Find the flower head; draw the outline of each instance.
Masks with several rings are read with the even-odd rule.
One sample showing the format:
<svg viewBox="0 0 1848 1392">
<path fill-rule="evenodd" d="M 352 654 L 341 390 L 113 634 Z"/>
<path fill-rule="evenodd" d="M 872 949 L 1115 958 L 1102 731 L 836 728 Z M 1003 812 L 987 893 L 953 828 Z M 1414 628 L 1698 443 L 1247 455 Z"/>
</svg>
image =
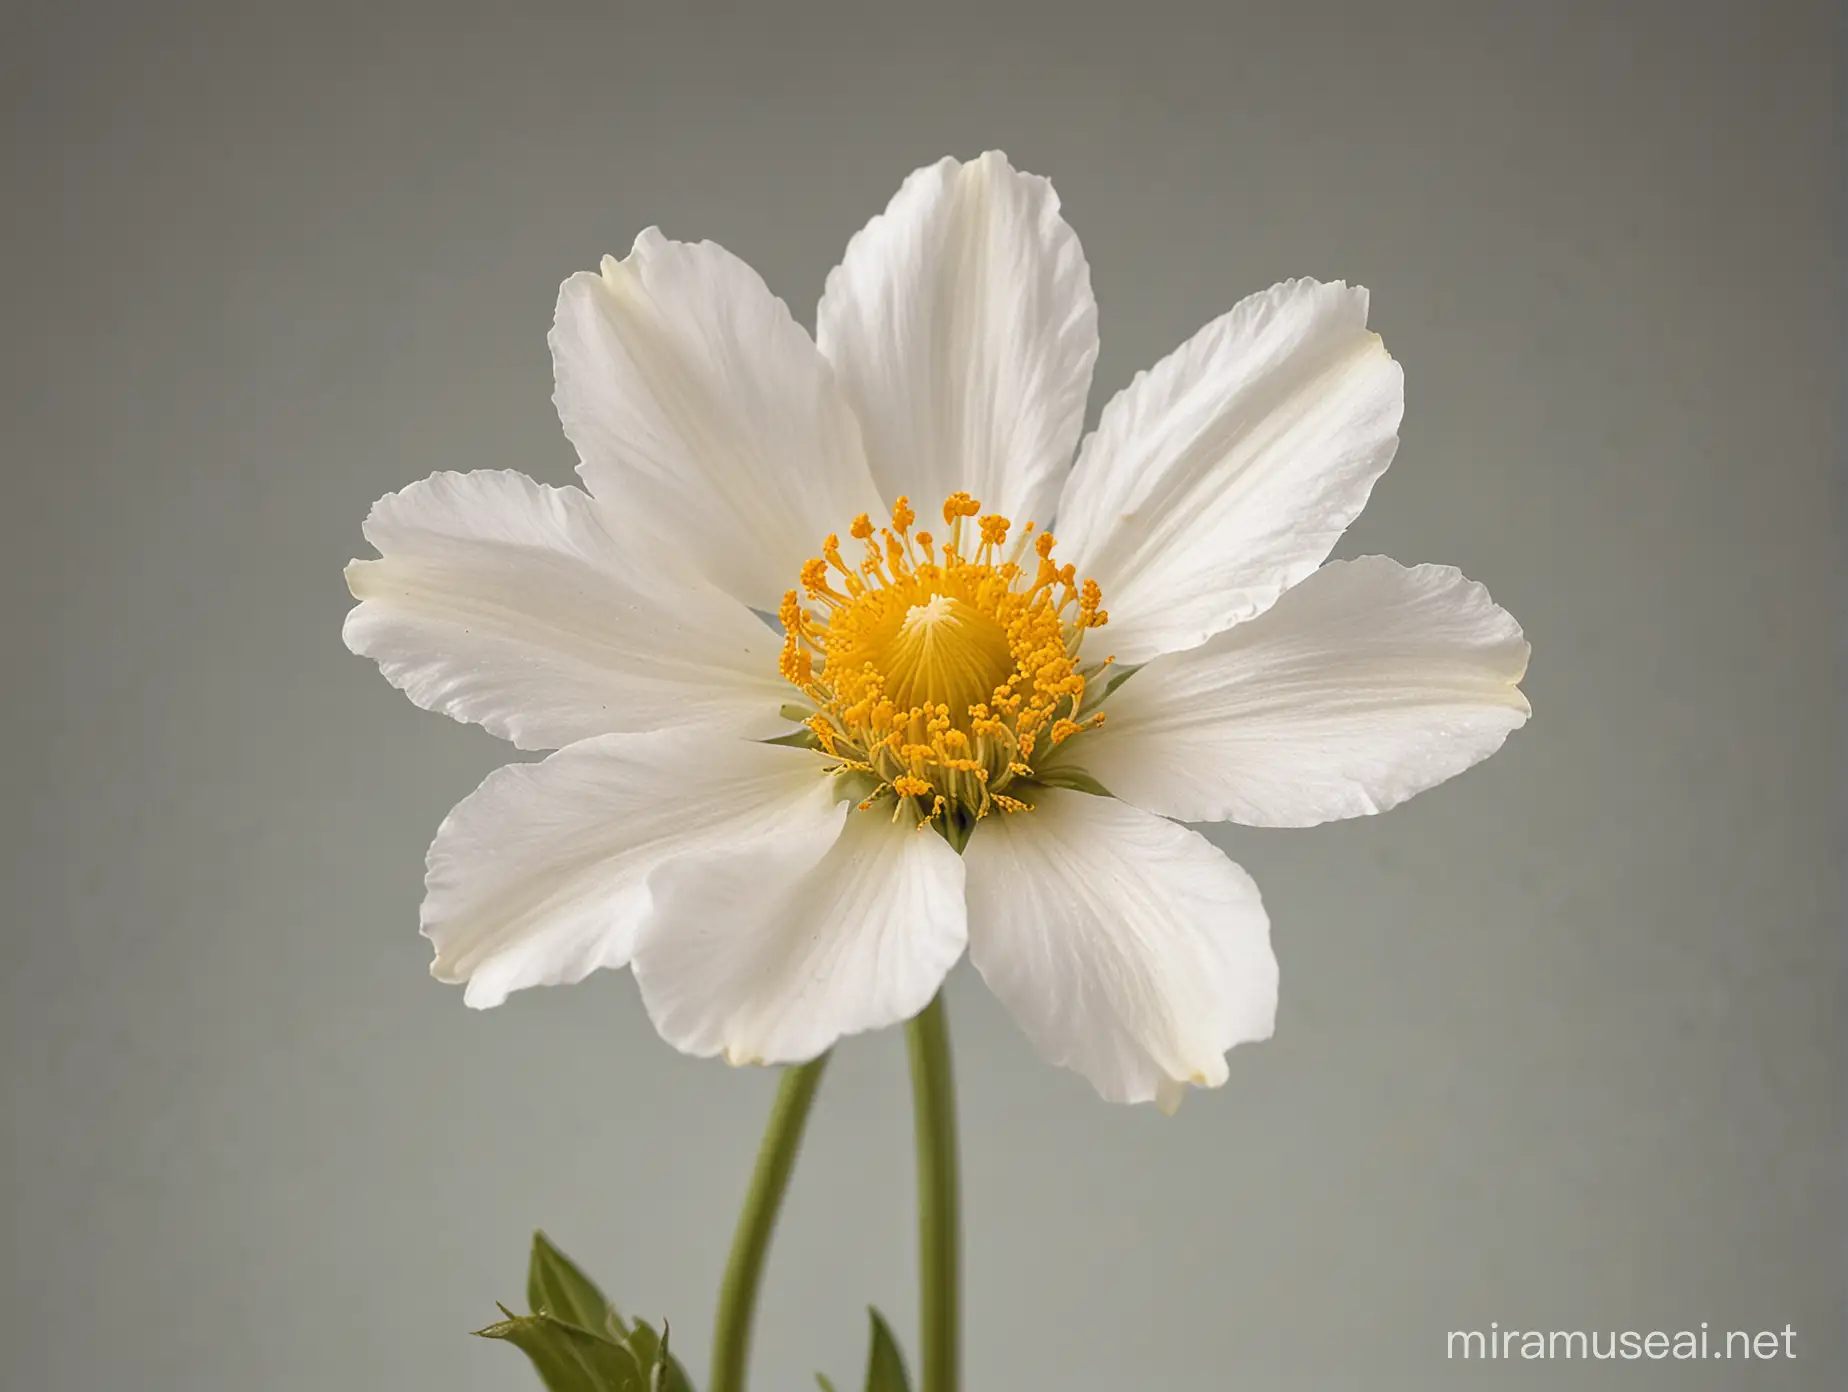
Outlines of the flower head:
<svg viewBox="0 0 1848 1392">
<path fill-rule="evenodd" d="M 352 563 L 346 641 L 416 701 L 551 756 L 497 770 L 445 820 L 430 851 L 422 927 L 437 949 L 433 972 L 485 1007 L 526 986 L 577 981 L 598 967 L 632 965 L 656 1028 L 680 1049 L 745 1062 L 793 1062 L 921 1010 L 964 949 L 1045 1057 L 1082 1072 L 1106 1098 L 1175 1105 L 1187 1087 L 1222 1083 L 1227 1049 L 1271 1034 L 1278 981 L 1266 914 L 1250 878 L 1182 820 L 1296 827 L 1383 810 L 1487 757 L 1524 719 L 1527 646 L 1515 621 L 1454 570 L 1371 558 L 1324 564 L 1393 455 L 1402 408 L 1402 373 L 1367 327 L 1365 290 L 1292 280 L 1237 305 L 1119 393 L 1077 449 L 1097 342 L 1088 268 L 1050 185 L 992 155 L 920 169 L 851 244 L 826 287 L 813 340 L 746 265 L 720 248 L 642 233 L 629 257 L 564 282 L 552 336 L 557 406 L 587 489 L 545 487 L 515 472 L 439 473 L 377 503 L 365 529 L 381 557 Z"/>
</svg>

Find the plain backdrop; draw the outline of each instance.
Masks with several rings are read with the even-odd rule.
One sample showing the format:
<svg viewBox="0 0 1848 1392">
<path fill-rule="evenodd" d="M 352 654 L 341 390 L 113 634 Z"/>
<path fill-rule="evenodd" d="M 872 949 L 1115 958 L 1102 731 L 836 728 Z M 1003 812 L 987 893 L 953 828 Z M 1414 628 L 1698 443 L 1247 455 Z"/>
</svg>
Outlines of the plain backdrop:
<svg viewBox="0 0 1848 1392">
<path fill-rule="evenodd" d="M 1388 816 L 1303 832 L 1214 831 L 1265 889 L 1284 975 L 1279 1032 L 1174 1118 L 1101 1104 L 1079 1078 L 1042 1066 L 966 966 L 949 987 L 966 1137 L 969 1389 L 1838 1388 L 1848 1367 L 1840 661 L 1843 149 L 1840 23 L 1831 3 L 1348 3 L 772 5 L 177 3 L 8 5 L 0 51 L 6 812 L 0 1002 L 0 1383 L 37 1392 L 532 1388 L 518 1355 L 465 1337 L 520 1294 L 527 1234 L 543 1225 L 635 1312 L 663 1316 L 703 1377 L 713 1293 L 773 1076 L 679 1057 L 654 1037 L 626 975 L 526 995 L 483 1015 L 431 979 L 416 926 L 423 850 L 445 810 L 512 752 L 480 732 L 416 710 L 339 642 L 345 564 L 371 500 L 435 470 L 513 466 L 564 483 L 574 462 L 552 416 L 545 336 L 557 283 L 652 225 L 743 254 L 805 320 L 844 243 L 919 163 L 994 147 L 1055 180 L 1090 260 L 1103 327 L 1093 406 L 1237 298 L 1294 274 L 1362 281 L 1409 385 L 1402 451 L 1342 551 L 1460 564 L 1527 625 L 1535 719 L 1495 760 Z M 786 1392 L 819 1368 L 856 1387 L 869 1300 L 915 1345 L 909 1122 L 901 1039 L 889 1032 L 839 1050 L 775 1246 L 761 1316 L 756 1387 Z M 1790 1364 L 1448 1365 L 1446 1330 L 1795 1328 Z"/>
</svg>

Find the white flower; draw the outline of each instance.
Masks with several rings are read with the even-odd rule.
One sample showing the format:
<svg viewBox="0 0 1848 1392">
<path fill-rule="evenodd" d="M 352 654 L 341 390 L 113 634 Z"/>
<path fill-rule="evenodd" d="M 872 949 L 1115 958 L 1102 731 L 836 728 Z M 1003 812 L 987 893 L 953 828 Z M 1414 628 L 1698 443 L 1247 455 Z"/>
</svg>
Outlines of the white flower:
<svg viewBox="0 0 1848 1392">
<path fill-rule="evenodd" d="M 1365 290 L 1298 279 L 1245 300 L 1120 392 L 1076 453 L 1098 339 L 1087 265 L 1050 184 L 991 155 L 923 168 L 846 248 L 809 336 L 748 266 L 719 247 L 642 234 L 629 257 L 564 282 L 551 338 L 558 410 L 589 492 L 544 486 L 514 472 L 440 473 L 378 502 L 364 530 L 382 558 L 352 563 L 346 641 L 414 701 L 551 756 L 499 769 L 447 817 L 430 851 L 422 927 L 437 949 L 433 973 L 485 1008 L 515 990 L 630 964 L 661 1035 L 685 1052 L 789 1063 L 920 1011 L 964 950 L 1047 1059 L 1080 1071 L 1107 1099 L 1176 1105 L 1186 1086 L 1223 1083 L 1228 1049 L 1272 1033 L 1278 979 L 1265 912 L 1250 878 L 1182 820 L 1297 827 L 1381 811 L 1479 762 L 1525 719 L 1526 644 L 1515 621 L 1453 568 L 1325 560 L 1393 456 L 1402 408 L 1402 372 L 1368 328 Z"/>
</svg>

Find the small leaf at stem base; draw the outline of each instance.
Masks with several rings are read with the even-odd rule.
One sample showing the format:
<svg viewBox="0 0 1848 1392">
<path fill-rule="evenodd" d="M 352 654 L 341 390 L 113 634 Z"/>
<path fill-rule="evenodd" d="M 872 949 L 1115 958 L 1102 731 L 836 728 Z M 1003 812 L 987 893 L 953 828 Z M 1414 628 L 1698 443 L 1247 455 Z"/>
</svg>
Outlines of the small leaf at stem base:
<svg viewBox="0 0 1848 1392">
<path fill-rule="evenodd" d="M 665 1322 L 659 1336 L 645 1320 L 635 1319 L 626 1343 L 638 1366 L 648 1371 L 650 1392 L 694 1392 L 690 1378 L 669 1349 L 668 1328 Z"/>
<path fill-rule="evenodd" d="M 603 1336 L 562 1321 L 547 1313 L 528 1316 L 514 1316 L 476 1332 L 479 1336 L 509 1342 L 526 1354 L 549 1392 L 647 1392 L 646 1377 L 627 1349 Z"/>
<path fill-rule="evenodd" d="M 541 1232 L 535 1232 L 529 1265 L 527 1293 L 529 1307 L 534 1314 L 549 1314 L 562 1322 L 619 1340 L 626 1336 L 627 1329 L 619 1313 L 594 1282 Z"/>
<path fill-rule="evenodd" d="M 877 1309 L 869 1307 L 871 1335 L 865 1386 L 865 1392 L 910 1392 L 910 1384 L 901 1351 L 887 1324 Z"/>
</svg>

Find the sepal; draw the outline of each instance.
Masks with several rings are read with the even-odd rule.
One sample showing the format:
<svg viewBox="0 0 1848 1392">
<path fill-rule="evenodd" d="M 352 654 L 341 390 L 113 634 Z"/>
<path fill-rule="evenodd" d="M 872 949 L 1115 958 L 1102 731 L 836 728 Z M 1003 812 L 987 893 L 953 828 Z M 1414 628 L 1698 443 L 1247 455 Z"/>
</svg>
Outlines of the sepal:
<svg viewBox="0 0 1848 1392">
<path fill-rule="evenodd" d="M 1095 777 L 1080 767 L 1074 766 L 1055 766 L 1049 769 L 1036 770 L 1030 783 L 1048 787 L 1066 789 L 1100 797 L 1110 797 L 1114 796 Z"/>
</svg>

